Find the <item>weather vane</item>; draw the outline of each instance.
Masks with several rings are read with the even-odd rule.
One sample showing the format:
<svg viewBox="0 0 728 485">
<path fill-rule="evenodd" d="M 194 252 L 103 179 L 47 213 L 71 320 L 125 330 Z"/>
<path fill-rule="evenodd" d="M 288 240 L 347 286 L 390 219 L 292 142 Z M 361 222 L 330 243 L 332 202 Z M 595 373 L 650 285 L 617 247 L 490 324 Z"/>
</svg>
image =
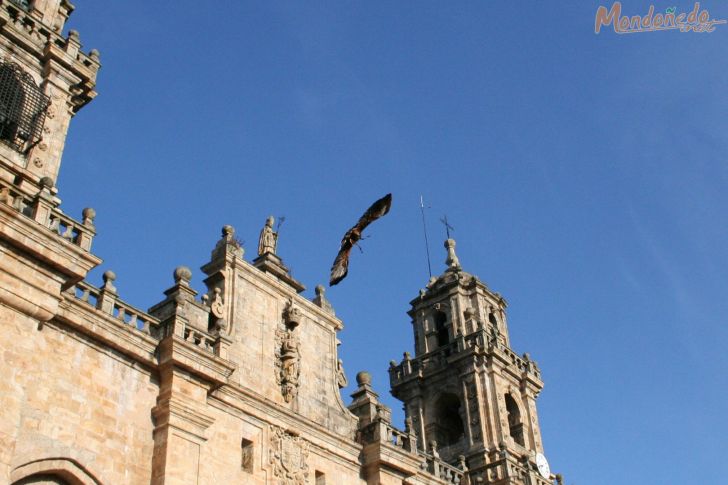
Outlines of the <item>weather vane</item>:
<svg viewBox="0 0 728 485">
<path fill-rule="evenodd" d="M 446 229 L 447 239 L 450 239 L 450 231 L 454 231 L 454 227 L 452 227 L 448 222 L 447 217 L 445 214 L 440 220 L 444 225 Z"/>
</svg>

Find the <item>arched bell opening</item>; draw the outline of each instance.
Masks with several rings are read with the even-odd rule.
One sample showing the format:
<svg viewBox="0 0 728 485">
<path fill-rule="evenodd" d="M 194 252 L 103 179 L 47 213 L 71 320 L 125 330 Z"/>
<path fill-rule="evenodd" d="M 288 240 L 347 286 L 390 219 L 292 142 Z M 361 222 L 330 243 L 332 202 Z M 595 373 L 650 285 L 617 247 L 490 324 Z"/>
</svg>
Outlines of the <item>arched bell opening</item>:
<svg viewBox="0 0 728 485">
<path fill-rule="evenodd" d="M 525 446 L 523 426 L 520 410 L 515 400 L 510 393 L 505 395 L 506 410 L 508 415 L 509 434 L 518 445 Z"/>
<path fill-rule="evenodd" d="M 434 422 L 432 428 L 432 436 L 437 443 L 438 447 L 448 447 L 457 444 L 463 439 L 465 432 L 464 425 L 461 416 L 461 403 L 459 399 L 455 394 L 449 393 L 443 393 L 437 400 L 435 404 L 434 415 Z"/>
</svg>

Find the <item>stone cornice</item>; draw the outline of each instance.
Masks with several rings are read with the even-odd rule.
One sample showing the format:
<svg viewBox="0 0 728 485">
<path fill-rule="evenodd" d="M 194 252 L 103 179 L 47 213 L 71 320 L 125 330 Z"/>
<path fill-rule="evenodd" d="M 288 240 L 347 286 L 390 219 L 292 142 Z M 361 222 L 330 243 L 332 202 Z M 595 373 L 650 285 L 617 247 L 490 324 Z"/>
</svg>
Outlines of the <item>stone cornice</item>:
<svg viewBox="0 0 728 485">
<path fill-rule="evenodd" d="M 60 302 L 58 315 L 56 319 L 97 341 L 101 342 L 137 361 L 155 369 L 157 365 L 157 360 L 155 356 L 156 349 L 159 342 L 152 337 L 114 318 L 99 311 L 89 303 L 78 300 L 71 296 L 65 295 L 65 299 Z"/>
<path fill-rule="evenodd" d="M 341 451 L 343 456 L 354 457 L 358 460 L 361 446 L 353 440 L 353 436 L 356 418 L 352 415 L 351 439 L 334 433 L 317 423 L 284 407 L 270 401 L 264 397 L 239 386 L 230 384 L 215 390 L 209 395 L 209 402 L 214 405 L 217 400 L 217 406 L 225 410 L 229 408 L 237 409 L 243 413 L 250 414 L 262 422 L 273 424 L 289 429 L 301 430 L 301 435 L 313 444 L 330 452 L 334 450 Z"/>
</svg>

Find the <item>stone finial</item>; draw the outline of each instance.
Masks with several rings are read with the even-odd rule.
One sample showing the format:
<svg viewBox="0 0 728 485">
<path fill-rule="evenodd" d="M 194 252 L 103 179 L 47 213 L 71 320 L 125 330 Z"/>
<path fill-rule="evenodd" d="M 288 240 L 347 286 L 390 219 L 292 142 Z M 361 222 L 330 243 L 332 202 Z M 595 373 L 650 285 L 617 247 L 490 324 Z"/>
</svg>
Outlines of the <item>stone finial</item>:
<svg viewBox="0 0 728 485">
<path fill-rule="evenodd" d="M 360 371 L 356 376 L 357 385 L 360 387 L 366 386 L 370 386 L 371 384 L 371 375 L 369 372 L 365 371 Z"/>
<path fill-rule="evenodd" d="M 235 237 L 235 228 L 231 225 L 224 225 L 221 229 L 221 239 L 216 244 L 212 252 L 211 257 L 212 260 L 223 258 L 230 253 L 234 253 L 237 257 L 242 258 L 244 254 L 243 243 Z"/>
<path fill-rule="evenodd" d="M 447 256 L 446 263 L 448 267 L 448 270 L 456 271 L 461 269 L 460 263 L 458 258 L 455 252 L 455 248 L 456 244 L 455 240 L 450 238 L 445 241 L 444 246 L 447 250 Z"/>
<path fill-rule="evenodd" d="M 116 293 L 116 289 L 113 283 L 117 277 L 115 273 L 110 270 L 108 270 L 103 273 L 102 278 L 104 282 L 101 289 L 107 292 Z"/>
<path fill-rule="evenodd" d="M 435 458 L 439 458 L 438 447 L 437 441 L 433 440 L 431 440 L 429 444 L 430 446 L 430 452 Z"/>
<path fill-rule="evenodd" d="M 68 39 L 78 43 L 80 43 L 80 36 L 78 31 L 73 29 L 70 29 L 68 33 Z"/>
<path fill-rule="evenodd" d="M 41 189 L 46 189 L 50 190 L 54 187 L 55 183 L 53 179 L 52 178 L 48 176 L 43 176 L 39 181 L 39 183 L 41 187 Z"/>
<path fill-rule="evenodd" d="M 82 214 L 82 221 L 83 225 L 89 226 L 93 226 L 93 223 L 96 216 L 96 211 L 92 208 L 88 207 L 83 209 Z"/>
<path fill-rule="evenodd" d="M 94 61 L 98 63 L 100 62 L 100 54 L 99 50 L 95 49 L 92 49 L 89 53 L 89 57 Z"/>
<path fill-rule="evenodd" d="M 174 270 L 173 275 L 174 280 L 176 284 L 184 286 L 188 286 L 190 281 L 192 277 L 192 272 L 188 267 L 184 266 L 179 266 Z"/>
<path fill-rule="evenodd" d="M 315 288 L 315 296 L 312 301 L 315 304 L 324 310 L 332 314 L 334 314 L 333 306 L 330 303 L 325 296 L 325 287 L 319 284 Z"/>
</svg>

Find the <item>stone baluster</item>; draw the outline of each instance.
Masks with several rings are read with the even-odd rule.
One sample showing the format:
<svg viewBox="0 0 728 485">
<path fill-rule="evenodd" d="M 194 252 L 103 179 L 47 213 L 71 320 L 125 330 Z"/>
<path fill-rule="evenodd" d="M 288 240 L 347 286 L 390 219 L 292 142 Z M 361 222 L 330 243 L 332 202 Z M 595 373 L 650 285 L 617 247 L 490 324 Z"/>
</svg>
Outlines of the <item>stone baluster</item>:
<svg viewBox="0 0 728 485">
<path fill-rule="evenodd" d="M 85 228 L 91 231 L 80 231 L 76 242 L 83 250 L 90 251 L 93 238 L 93 234 L 95 230 L 94 221 L 96 214 L 95 210 L 92 208 L 85 208 L 82 212 L 82 223 Z"/>
<path fill-rule="evenodd" d="M 97 308 L 103 312 L 112 316 L 117 297 L 117 290 L 113 283 L 117 277 L 113 271 L 109 270 L 103 274 L 102 278 L 104 282 L 100 290 L 99 296 L 97 300 Z"/>
<path fill-rule="evenodd" d="M 54 206 L 51 190 L 55 184 L 50 177 L 44 177 L 40 179 L 40 189 L 33 202 L 33 212 L 32 216 L 35 221 L 46 227 L 48 227 L 52 210 Z"/>
</svg>

